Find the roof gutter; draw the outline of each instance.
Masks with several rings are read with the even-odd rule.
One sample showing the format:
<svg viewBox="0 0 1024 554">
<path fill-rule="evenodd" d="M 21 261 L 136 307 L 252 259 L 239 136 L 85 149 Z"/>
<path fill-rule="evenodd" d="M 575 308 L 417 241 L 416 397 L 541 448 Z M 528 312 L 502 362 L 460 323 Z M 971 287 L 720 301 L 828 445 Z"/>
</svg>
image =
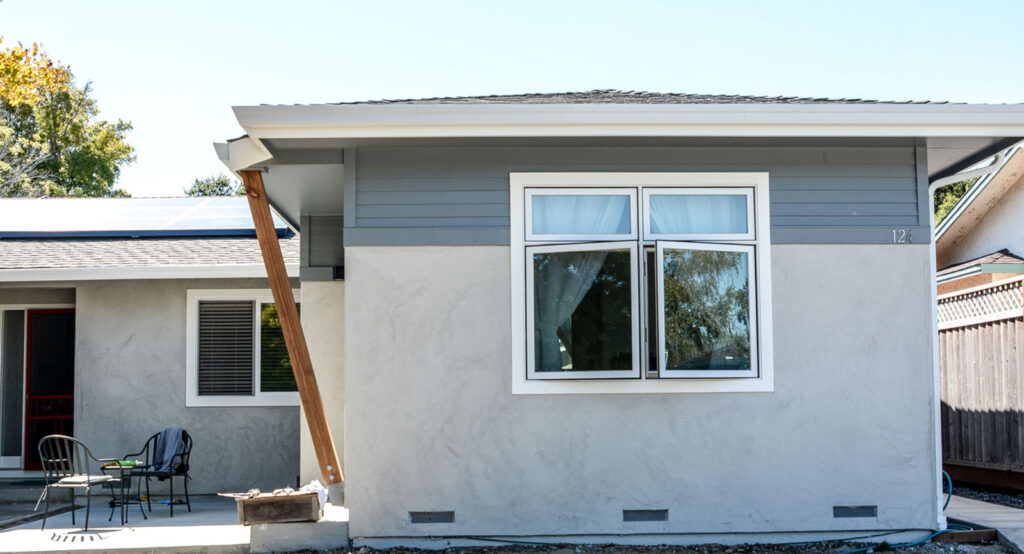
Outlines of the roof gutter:
<svg viewBox="0 0 1024 554">
<path fill-rule="evenodd" d="M 286 106 L 234 106 L 236 118 L 253 141 L 277 138 L 545 137 L 687 136 L 772 137 L 993 137 L 1024 136 L 1024 105 L 916 104 L 507 104 L 334 104 Z"/>
<path fill-rule="evenodd" d="M 225 264 L 221 265 L 136 266 L 124 267 L 57 268 L 21 269 L 8 269 L 0 270 L 0 282 L 74 281 L 157 279 L 251 278 L 267 278 L 264 264 Z M 299 277 L 299 263 L 286 264 L 288 277 Z"/>
</svg>

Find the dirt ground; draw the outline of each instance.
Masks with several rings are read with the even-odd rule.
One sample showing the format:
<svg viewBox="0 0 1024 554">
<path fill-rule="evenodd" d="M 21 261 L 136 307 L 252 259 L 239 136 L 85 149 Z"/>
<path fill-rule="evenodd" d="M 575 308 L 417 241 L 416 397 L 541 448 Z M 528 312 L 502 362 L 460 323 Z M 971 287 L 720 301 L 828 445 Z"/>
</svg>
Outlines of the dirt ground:
<svg viewBox="0 0 1024 554">
<path fill-rule="evenodd" d="M 709 545 L 687 546 L 556 545 L 550 546 L 511 545 L 491 547 L 478 547 L 456 548 L 434 551 L 404 548 L 381 550 L 362 548 L 351 550 L 338 550 L 333 552 L 349 554 L 370 554 L 381 552 L 392 554 L 504 554 L 519 553 L 542 554 L 760 554 L 839 554 L 873 546 L 873 552 L 893 551 L 899 553 L 928 554 L 1010 554 L 1014 552 L 999 543 L 977 544 L 928 543 L 917 546 L 891 550 L 884 544 L 873 545 L 841 542 L 827 542 L 801 545 L 741 545 L 729 546 L 713 544 Z"/>
</svg>

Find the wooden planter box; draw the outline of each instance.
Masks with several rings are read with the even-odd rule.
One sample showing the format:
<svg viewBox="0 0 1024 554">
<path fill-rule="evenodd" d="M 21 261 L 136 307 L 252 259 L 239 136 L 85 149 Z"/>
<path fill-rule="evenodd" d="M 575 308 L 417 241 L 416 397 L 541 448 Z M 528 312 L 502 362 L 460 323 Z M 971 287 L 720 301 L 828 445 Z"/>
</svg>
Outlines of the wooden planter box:
<svg viewBox="0 0 1024 554">
<path fill-rule="evenodd" d="M 305 522 L 316 522 L 322 517 L 322 511 L 317 493 L 313 493 L 275 496 L 265 496 L 250 498 L 236 498 L 238 513 L 239 523 L 245 525 L 266 523 Z"/>
</svg>

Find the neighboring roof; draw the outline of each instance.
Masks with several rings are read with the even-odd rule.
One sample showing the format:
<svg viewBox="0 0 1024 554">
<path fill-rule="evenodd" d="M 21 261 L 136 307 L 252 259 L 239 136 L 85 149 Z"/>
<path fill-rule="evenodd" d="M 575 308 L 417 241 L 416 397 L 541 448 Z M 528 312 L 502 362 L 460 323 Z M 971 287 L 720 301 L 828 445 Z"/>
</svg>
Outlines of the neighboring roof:
<svg viewBox="0 0 1024 554">
<path fill-rule="evenodd" d="M 1024 258 L 1012 253 L 1007 248 L 978 258 L 948 266 L 937 272 L 938 281 L 942 283 L 980 273 L 1024 273 Z"/>
<path fill-rule="evenodd" d="M 387 99 L 351 102 L 340 102 L 335 104 L 537 104 L 945 104 L 949 102 L 919 101 L 884 101 L 860 99 L 838 99 L 818 97 L 727 95 L 686 94 L 682 93 L 664 93 L 640 91 L 625 91 L 610 89 L 600 89 L 583 92 L 540 93 L 452 97 L 439 97 L 416 99 Z"/>
<path fill-rule="evenodd" d="M 149 199 L 0 199 L 0 282 L 111 279 L 266 277 L 260 246 L 255 235 L 246 197 Z M 279 219 L 275 219 L 279 229 L 279 242 L 289 275 L 297 275 L 299 260 L 299 238 Z"/>
<path fill-rule="evenodd" d="M 946 216 L 936 226 L 935 235 L 937 254 L 941 260 L 945 251 L 953 247 L 968 236 L 991 209 L 1000 203 L 1002 197 L 1024 179 L 1024 154 L 1020 154 L 1021 146 L 1017 145 L 1006 153 L 1006 161 L 997 171 L 980 178 L 954 206 Z"/>
<path fill-rule="evenodd" d="M 238 197 L 133 198 L 43 198 L 5 199 L 0 202 L 0 238 L 25 237 L 137 237 L 141 236 L 164 237 L 189 236 L 256 236 L 247 198 Z M 287 234 L 289 229 L 286 223 L 278 216 L 273 219 L 279 235 Z"/>
</svg>

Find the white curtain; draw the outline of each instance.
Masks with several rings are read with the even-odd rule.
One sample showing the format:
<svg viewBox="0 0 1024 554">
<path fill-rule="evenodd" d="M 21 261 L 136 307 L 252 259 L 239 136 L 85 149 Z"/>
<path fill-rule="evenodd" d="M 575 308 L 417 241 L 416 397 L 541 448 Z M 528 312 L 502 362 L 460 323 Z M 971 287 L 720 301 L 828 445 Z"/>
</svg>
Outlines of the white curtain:
<svg viewBox="0 0 1024 554">
<path fill-rule="evenodd" d="M 629 208 L 629 195 L 534 195 L 532 201 L 532 225 L 534 234 L 564 235 L 569 234 L 626 234 L 630 231 Z"/>
<path fill-rule="evenodd" d="M 608 255 L 608 251 L 591 251 L 587 252 L 570 252 L 539 254 L 534 255 L 534 285 L 535 367 L 537 371 L 559 371 L 563 368 L 558 330 L 569 331 L 572 315 L 593 284 Z M 541 263 L 537 260 L 541 255 L 545 258 Z M 566 344 L 568 350 L 572 345 Z"/>
<path fill-rule="evenodd" d="M 692 234 L 743 233 L 747 232 L 746 196 L 737 195 L 650 195 L 650 216 L 651 234 Z"/>
</svg>

